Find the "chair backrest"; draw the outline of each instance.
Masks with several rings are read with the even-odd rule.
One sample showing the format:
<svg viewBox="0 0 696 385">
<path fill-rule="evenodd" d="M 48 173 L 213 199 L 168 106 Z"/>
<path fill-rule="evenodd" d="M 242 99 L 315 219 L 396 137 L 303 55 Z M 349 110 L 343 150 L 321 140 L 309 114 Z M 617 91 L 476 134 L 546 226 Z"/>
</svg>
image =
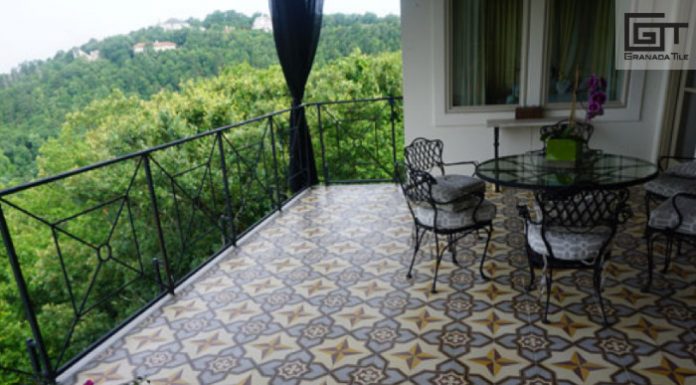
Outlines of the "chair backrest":
<svg viewBox="0 0 696 385">
<path fill-rule="evenodd" d="M 397 176 L 403 192 L 410 206 L 411 204 L 428 203 L 432 202 L 432 187 L 436 182 L 433 176 L 427 172 L 409 167 L 411 166 L 397 163 L 396 168 L 397 172 Z"/>
<path fill-rule="evenodd" d="M 535 192 L 535 197 L 540 211 L 542 228 L 547 227 L 564 228 L 570 231 L 586 232 L 598 227 L 607 227 L 615 230 L 621 219 L 621 215 L 627 210 L 626 204 L 629 194 L 627 189 L 616 189 L 612 190 L 589 188 L 568 189 Z"/>
<path fill-rule="evenodd" d="M 545 147 L 545 139 L 552 138 L 556 138 L 566 134 L 582 141 L 586 148 L 593 133 L 594 128 L 591 124 L 578 121 L 575 121 L 573 126 L 569 133 L 565 133 L 569 123 L 568 119 L 564 119 L 554 124 L 540 127 L 540 137 Z"/>
<path fill-rule="evenodd" d="M 413 140 L 409 145 L 404 148 L 404 152 L 406 164 L 410 169 L 422 171 L 429 173 L 435 168 L 439 169 L 442 174 L 444 174 L 444 168 L 442 164 L 443 143 L 440 139 L 431 140 L 421 137 Z"/>
</svg>

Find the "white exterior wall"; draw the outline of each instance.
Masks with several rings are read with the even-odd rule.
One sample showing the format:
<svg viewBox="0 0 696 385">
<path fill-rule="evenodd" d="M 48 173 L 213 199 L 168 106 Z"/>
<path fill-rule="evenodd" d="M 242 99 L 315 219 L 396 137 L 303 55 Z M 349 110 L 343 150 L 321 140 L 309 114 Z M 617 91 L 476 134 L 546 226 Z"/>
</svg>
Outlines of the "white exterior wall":
<svg viewBox="0 0 696 385">
<path fill-rule="evenodd" d="M 401 22 L 402 34 L 404 114 L 406 144 L 417 137 L 440 138 L 445 142 L 445 161 L 484 160 L 493 158 L 493 128 L 486 128 L 486 119 L 514 119 L 514 112 L 445 113 L 445 0 L 401 0 Z M 606 114 L 593 120 L 595 131 L 590 143 L 591 147 L 615 153 L 655 160 L 658 152 L 660 128 L 662 123 L 668 76 L 667 71 L 632 71 L 626 108 L 608 109 Z M 500 155 L 519 153 L 540 148 L 538 128 L 501 128 Z M 526 82 L 530 85 L 541 80 L 544 71 L 533 70 Z M 530 42 L 529 57 L 542 57 L 536 50 L 543 49 L 541 44 Z M 567 110 L 547 111 L 545 116 L 554 115 L 561 119 L 569 114 Z M 542 7 L 545 0 L 529 0 L 531 9 Z M 538 105 L 540 100 L 531 100 L 526 105 Z"/>
</svg>

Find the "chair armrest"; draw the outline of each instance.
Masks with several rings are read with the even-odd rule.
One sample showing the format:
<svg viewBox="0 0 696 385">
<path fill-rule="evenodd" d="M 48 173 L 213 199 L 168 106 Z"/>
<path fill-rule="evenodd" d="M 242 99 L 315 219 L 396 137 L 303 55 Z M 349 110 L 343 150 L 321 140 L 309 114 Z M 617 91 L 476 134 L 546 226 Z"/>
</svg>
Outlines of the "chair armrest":
<svg viewBox="0 0 696 385">
<path fill-rule="evenodd" d="M 618 223 L 621 224 L 625 224 L 629 219 L 633 217 L 633 211 L 629 205 L 624 205 L 618 212 L 617 214 L 618 218 Z"/>
<path fill-rule="evenodd" d="M 474 172 L 472 173 L 472 177 L 475 173 L 475 171 L 478 166 L 478 162 L 474 161 L 461 161 L 457 162 L 443 162 L 439 164 L 443 167 L 462 165 L 472 165 L 474 168 Z"/>
<path fill-rule="evenodd" d="M 678 193 L 673 196 L 671 200 L 671 203 L 676 212 L 678 216 L 678 222 L 674 229 L 678 229 L 681 225 L 683 220 L 684 213 L 679 208 L 678 200 L 687 200 L 694 201 L 689 204 L 696 205 L 696 194 L 683 192 L 682 193 Z"/>
<path fill-rule="evenodd" d="M 520 202 L 517 203 L 517 208 L 519 216 L 523 218 L 526 222 L 532 222 L 531 216 L 527 204 Z"/>
<path fill-rule="evenodd" d="M 696 160 L 696 157 L 692 157 L 672 156 L 661 156 L 658 160 L 658 167 L 661 172 L 665 171 L 668 168 L 669 164 L 669 160 L 686 161 Z"/>
</svg>

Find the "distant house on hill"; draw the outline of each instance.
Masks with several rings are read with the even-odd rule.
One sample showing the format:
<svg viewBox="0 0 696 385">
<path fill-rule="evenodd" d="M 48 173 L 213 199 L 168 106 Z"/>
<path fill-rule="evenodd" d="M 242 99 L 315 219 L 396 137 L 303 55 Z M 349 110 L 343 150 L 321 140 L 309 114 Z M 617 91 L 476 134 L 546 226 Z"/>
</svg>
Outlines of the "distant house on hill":
<svg viewBox="0 0 696 385">
<path fill-rule="evenodd" d="M 171 18 L 157 25 L 167 31 L 175 30 L 179 30 L 187 28 L 190 28 L 190 24 L 188 22 L 181 20 L 173 18 Z"/>
<path fill-rule="evenodd" d="M 153 43 L 147 43 L 143 42 L 135 44 L 133 47 L 133 52 L 136 54 L 143 53 L 148 46 L 152 47 L 153 50 L 157 52 L 162 51 L 173 50 L 177 48 L 176 43 L 172 42 L 164 41 L 162 42 L 156 41 Z"/>
<path fill-rule="evenodd" d="M 138 43 L 133 46 L 133 52 L 136 54 L 144 52 L 145 49 L 147 45 L 146 43 Z"/>
<path fill-rule="evenodd" d="M 261 30 L 267 32 L 271 32 L 273 28 L 271 19 L 269 15 L 261 15 L 257 17 L 253 21 L 252 25 L 252 29 L 255 30 Z"/>
<path fill-rule="evenodd" d="M 78 58 L 83 59 L 89 62 L 97 61 L 100 57 L 100 51 L 98 50 L 94 50 L 88 53 L 85 52 L 79 48 L 74 48 L 71 52 L 74 58 Z"/>
</svg>

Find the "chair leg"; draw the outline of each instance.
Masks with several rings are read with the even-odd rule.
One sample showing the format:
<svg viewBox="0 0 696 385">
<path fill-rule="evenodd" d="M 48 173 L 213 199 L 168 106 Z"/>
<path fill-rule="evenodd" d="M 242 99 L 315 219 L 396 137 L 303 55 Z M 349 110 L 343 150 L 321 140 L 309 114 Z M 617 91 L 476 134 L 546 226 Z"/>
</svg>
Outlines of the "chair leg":
<svg viewBox="0 0 696 385">
<path fill-rule="evenodd" d="M 492 233 L 492 225 L 486 229 L 487 235 L 486 242 L 480 263 L 479 270 L 481 277 L 485 280 L 489 280 L 489 276 L 488 278 L 484 273 L 483 268 L 489 245 Z"/>
<path fill-rule="evenodd" d="M 433 294 L 437 293 L 436 286 L 438 273 L 442 258 L 444 254 L 444 250 L 443 249 L 441 253 L 438 236 L 439 235 L 435 234 L 436 252 L 436 263 L 432 286 L 431 291 Z"/>
<path fill-rule="evenodd" d="M 456 244 L 454 236 L 451 234 L 449 235 L 448 236 L 448 243 L 449 251 L 451 252 L 452 256 L 452 260 L 455 265 L 459 266 L 459 263 L 456 257 Z"/>
<path fill-rule="evenodd" d="M 654 262 L 654 240 L 651 234 L 647 234 L 647 260 L 648 264 L 647 271 L 647 281 L 645 285 L 642 289 L 643 292 L 649 292 L 651 286 L 653 278 Z"/>
<path fill-rule="evenodd" d="M 649 222 L 650 214 L 650 208 L 651 196 L 649 192 L 647 192 L 646 191 L 644 201 L 645 199 L 645 211 L 646 217 L 645 222 L 646 224 L 644 233 L 644 237 L 648 238 L 648 228 L 647 223 Z"/>
<path fill-rule="evenodd" d="M 682 245 L 682 241 L 683 240 L 679 239 L 677 241 L 677 252 L 676 257 L 678 257 L 683 254 Z"/>
<path fill-rule="evenodd" d="M 546 270 L 545 281 L 546 279 L 546 300 L 543 317 L 542 322 L 547 324 L 549 323 L 548 318 L 549 305 L 550 303 L 551 289 L 553 277 L 553 270 L 549 265 Z"/>
<path fill-rule="evenodd" d="M 601 313 L 604 325 L 607 326 L 608 324 L 603 300 L 601 292 L 602 291 L 601 286 L 602 270 L 601 261 L 599 258 L 595 263 L 594 269 L 593 278 L 594 289 L 597 296 L 598 303 Z"/>
<path fill-rule="evenodd" d="M 416 226 L 415 231 L 415 240 L 414 251 L 407 275 L 407 278 L 412 278 L 412 269 L 413 269 L 416 257 L 418 251 L 425 231 L 419 232 L 419 230 L 418 226 Z"/>
<path fill-rule="evenodd" d="M 665 256 L 665 261 L 662 273 L 665 274 L 667 273 L 671 262 L 671 257 L 673 246 L 673 240 L 671 236 L 667 236 L 667 240 Z"/>
<path fill-rule="evenodd" d="M 534 289 L 535 285 L 535 273 L 532 258 L 532 252 L 529 246 L 525 245 L 526 252 L 527 254 L 529 271 L 530 275 L 530 279 L 529 284 L 524 289 L 528 292 Z"/>
</svg>

